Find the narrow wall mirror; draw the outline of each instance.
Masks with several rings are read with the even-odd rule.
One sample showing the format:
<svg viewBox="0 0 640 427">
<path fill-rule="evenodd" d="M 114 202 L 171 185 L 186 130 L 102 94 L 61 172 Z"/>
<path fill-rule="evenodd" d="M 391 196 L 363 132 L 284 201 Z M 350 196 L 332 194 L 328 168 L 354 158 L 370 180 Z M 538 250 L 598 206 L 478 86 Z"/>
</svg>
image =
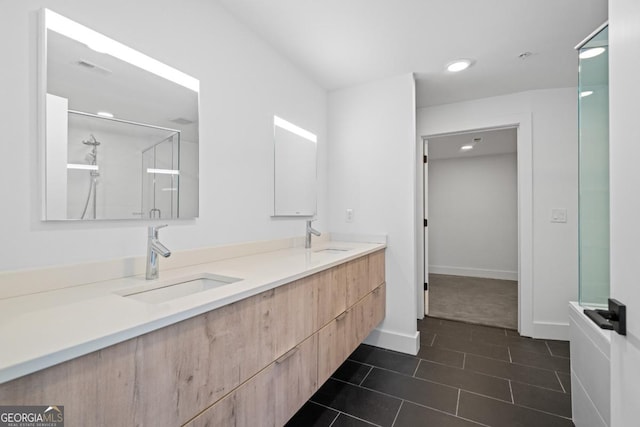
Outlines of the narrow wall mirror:
<svg viewBox="0 0 640 427">
<path fill-rule="evenodd" d="M 44 8 L 41 13 L 39 92 L 41 123 L 41 144 L 43 155 L 43 220 L 152 219 L 194 218 L 198 216 L 198 155 L 199 149 L 198 114 L 199 81 L 173 68 L 50 10 Z"/>
<path fill-rule="evenodd" d="M 293 124 L 279 117 L 274 116 L 274 207 L 273 216 L 312 216 L 316 214 L 317 203 L 316 192 L 317 162 L 316 158 L 317 148 L 317 136 L 312 133 Z"/>
</svg>

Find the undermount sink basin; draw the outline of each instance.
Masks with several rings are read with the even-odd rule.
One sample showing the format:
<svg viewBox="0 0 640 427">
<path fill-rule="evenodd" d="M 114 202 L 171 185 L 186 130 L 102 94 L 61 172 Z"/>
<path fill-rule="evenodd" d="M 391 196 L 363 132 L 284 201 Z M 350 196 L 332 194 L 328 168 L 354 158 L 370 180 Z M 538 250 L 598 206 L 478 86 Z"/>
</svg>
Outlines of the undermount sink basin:
<svg viewBox="0 0 640 427">
<path fill-rule="evenodd" d="M 186 296 L 231 284 L 243 280 L 238 278 L 211 274 L 204 274 L 199 277 L 178 282 L 172 283 L 163 283 L 152 288 L 144 287 L 133 290 L 129 290 L 128 293 L 120 293 L 120 295 L 126 298 L 131 298 L 142 302 L 151 303 L 162 303 Z"/>
<path fill-rule="evenodd" d="M 321 253 L 328 253 L 341 254 L 343 253 L 352 250 L 349 248 L 324 248 L 326 249 L 321 249 L 314 252 Z"/>
</svg>

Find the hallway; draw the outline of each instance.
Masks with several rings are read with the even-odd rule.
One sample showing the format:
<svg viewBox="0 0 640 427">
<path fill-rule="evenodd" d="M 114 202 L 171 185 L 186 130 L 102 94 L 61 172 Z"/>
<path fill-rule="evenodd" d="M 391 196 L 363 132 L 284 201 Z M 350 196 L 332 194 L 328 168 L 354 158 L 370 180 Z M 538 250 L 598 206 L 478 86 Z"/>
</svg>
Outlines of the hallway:
<svg viewBox="0 0 640 427">
<path fill-rule="evenodd" d="M 433 317 L 517 330 L 518 324 L 518 285 L 517 281 L 435 274 L 429 274 L 429 315 Z"/>
<path fill-rule="evenodd" d="M 418 322 L 418 328 L 421 332 L 421 350 L 415 357 L 365 345 L 361 345 L 286 426 L 315 427 L 373 426 L 392 427 L 471 427 L 481 425 L 495 427 L 529 426 L 533 427 L 572 426 L 568 342 L 521 338 L 512 330 L 474 325 L 428 317 Z"/>
</svg>

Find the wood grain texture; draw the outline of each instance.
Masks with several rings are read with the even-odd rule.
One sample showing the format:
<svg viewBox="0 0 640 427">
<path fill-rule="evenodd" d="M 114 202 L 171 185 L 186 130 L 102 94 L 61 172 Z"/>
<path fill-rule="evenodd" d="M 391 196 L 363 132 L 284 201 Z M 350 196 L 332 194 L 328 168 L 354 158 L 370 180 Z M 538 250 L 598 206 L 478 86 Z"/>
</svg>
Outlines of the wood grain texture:
<svg viewBox="0 0 640 427">
<path fill-rule="evenodd" d="M 369 255 L 368 268 L 369 266 L 369 283 L 370 285 L 369 290 L 373 290 L 385 282 L 385 254 L 384 250 L 380 250 Z"/>
<path fill-rule="evenodd" d="M 321 329 L 318 333 L 318 383 L 323 384 L 348 357 L 352 351 L 350 347 L 347 343 L 347 328 L 351 323 L 350 318 L 351 314 L 351 310 L 347 310 L 338 317 Z"/>
<path fill-rule="evenodd" d="M 346 274 L 347 296 L 347 307 L 354 305 L 370 291 L 369 272 L 368 263 L 369 265 L 369 256 L 359 258 L 346 263 Z"/>
<path fill-rule="evenodd" d="M 316 274 L 275 289 L 275 304 L 274 309 L 275 319 L 273 332 L 275 340 L 275 347 L 276 359 L 316 332 L 317 328 L 317 312 L 319 279 L 330 277 Z"/>
<path fill-rule="evenodd" d="M 297 346 L 297 351 L 282 361 L 275 363 L 274 370 L 275 415 L 275 424 L 279 426 L 284 425 L 298 410 L 318 388 L 317 373 L 318 355 L 318 336 L 315 334 Z"/>
<path fill-rule="evenodd" d="M 345 263 L 329 270 L 319 273 L 318 290 L 317 327 L 323 327 L 343 312 L 345 311 L 347 304 L 347 278 L 346 273 L 347 267 Z"/>
</svg>

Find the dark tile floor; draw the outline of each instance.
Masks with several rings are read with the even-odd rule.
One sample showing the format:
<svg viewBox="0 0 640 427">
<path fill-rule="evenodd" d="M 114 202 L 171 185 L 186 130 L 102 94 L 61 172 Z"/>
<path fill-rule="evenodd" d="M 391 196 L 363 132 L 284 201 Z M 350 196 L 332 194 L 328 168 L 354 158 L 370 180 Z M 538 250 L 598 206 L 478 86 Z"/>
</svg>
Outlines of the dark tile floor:
<svg viewBox="0 0 640 427">
<path fill-rule="evenodd" d="M 569 366 L 569 343 L 562 341 L 536 340 L 520 337 L 515 331 L 431 318 L 427 318 L 417 323 L 421 334 L 421 350 L 415 357 L 362 344 L 290 421 L 286 426 L 315 427 L 373 426 L 390 427 L 462 427 L 483 426 L 498 427 L 531 426 L 539 427 L 572 426 Z"/>
</svg>

